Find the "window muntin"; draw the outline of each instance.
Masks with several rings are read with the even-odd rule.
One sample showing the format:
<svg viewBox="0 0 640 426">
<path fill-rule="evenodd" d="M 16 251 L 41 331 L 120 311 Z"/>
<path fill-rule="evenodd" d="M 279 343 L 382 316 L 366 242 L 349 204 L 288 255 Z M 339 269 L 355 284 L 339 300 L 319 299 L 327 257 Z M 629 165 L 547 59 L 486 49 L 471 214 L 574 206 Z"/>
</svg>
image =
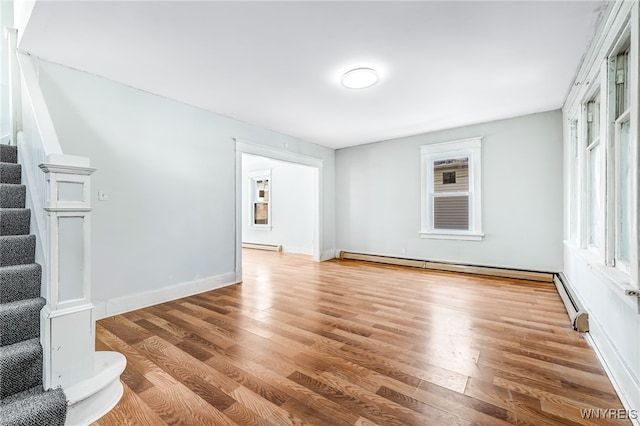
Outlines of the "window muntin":
<svg viewBox="0 0 640 426">
<path fill-rule="evenodd" d="M 481 229 L 480 187 L 480 178 L 481 152 L 480 148 L 481 138 L 475 138 L 429 145 L 421 147 L 422 167 L 422 224 L 420 235 L 424 238 L 439 238 L 480 240 L 482 236 Z"/>
</svg>

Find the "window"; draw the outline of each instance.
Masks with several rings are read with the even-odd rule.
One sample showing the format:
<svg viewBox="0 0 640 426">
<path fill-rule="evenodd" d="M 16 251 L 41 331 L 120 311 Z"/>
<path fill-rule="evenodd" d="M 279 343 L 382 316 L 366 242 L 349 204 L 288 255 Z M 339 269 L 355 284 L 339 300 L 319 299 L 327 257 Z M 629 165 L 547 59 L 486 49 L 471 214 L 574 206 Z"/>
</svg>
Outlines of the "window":
<svg viewBox="0 0 640 426">
<path fill-rule="evenodd" d="M 252 228 L 261 229 L 271 229 L 271 173 L 269 169 L 266 171 L 257 171 L 249 173 L 251 193 L 251 205 L 250 203 L 251 212 L 250 216 L 251 220 L 250 224 Z"/>
<path fill-rule="evenodd" d="M 599 91 L 596 91 L 595 96 L 585 104 L 586 126 L 586 155 L 587 191 L 586 222 L 587 226 L 586 233 L 586 246 L 594 252 L 598 252 L 601 245 L 601 209 L 603 201 L 601 183 L 601 167 L 600 120 L 600 108 Z"/>
<path fill-rule="evenodd" d="M 570 135 L 570 179 L 569 183 L 570 187 L 569 191 L 570 195 L 570 200 L 569 207 L 570 211 L 569 218 L 569 241 L 575 244 L 578 242 L 579 207 L 579 201 L 578 197 L 579 191 L 578 183 L 579 159 L 579 151 L 578 147 L 579 143 L 578 134 L 578 120 L 575 118 L 571 120 Z"/>
<path fill-rule="evenodd" d="M 483 236 L 481 226 L 481 137 L 469 139 L 428 145 L 421 147 L 422 192 L 422 221 L 420 235 L 424 238 L 431 238 L 481 240 Z"/>
<path fill-rule="evenodd" d="M 631 213 L 632 209 L 631 178 L 631 160 L 632 156 L 631 141 L 631 120 L 629 70 L 629 41 L 627 40 L 615 55 L 611 56 L 609 63 L 610 76 L 609 80 L 613 114 L 611 118 L 614 128 L 612 133 L 613 139 L 612 147 L 613 153 L 609 167 L 612 172 L 609 178 L 613 185 L 611 215 L 614 223 L 609 224 L 613 234 L 610 238 L 610 246 L 608 263 L 627 273 L 630 271 L 631 253 Z"/>
</svg>

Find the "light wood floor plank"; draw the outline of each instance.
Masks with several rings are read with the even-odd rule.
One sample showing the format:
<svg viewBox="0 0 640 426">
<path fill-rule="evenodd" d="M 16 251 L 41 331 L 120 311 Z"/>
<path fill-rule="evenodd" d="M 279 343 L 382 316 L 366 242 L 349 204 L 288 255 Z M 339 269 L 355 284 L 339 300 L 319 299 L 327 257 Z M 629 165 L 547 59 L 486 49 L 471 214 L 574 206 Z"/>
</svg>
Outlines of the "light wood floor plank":
<svg viewBox="0 0 640 426">
<path fill-rule="evenodd" d="M 631 424 L 628 420 L 595 421 L 581 418 L 580 409 L 623 409 L 595 354 L 581 335 L 572 330 L 554 284 L 431 271 L 353 261 L 312 262 L 309 257 L 248 249 L 244 250 L 243 283 L 98 321 L 96 349 L 119 351 L 127 356 L 128 366 L 121 378 L 126 391 L 118 406 L 94 425 L 351 425 L 550 425 Z"/>
</svg>

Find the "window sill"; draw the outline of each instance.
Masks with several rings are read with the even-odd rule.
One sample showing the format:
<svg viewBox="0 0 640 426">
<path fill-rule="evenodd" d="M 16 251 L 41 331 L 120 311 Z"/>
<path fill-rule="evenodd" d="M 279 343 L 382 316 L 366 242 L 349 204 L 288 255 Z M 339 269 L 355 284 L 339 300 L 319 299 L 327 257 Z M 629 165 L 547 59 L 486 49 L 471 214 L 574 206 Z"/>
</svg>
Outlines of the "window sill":
<svg viewBox="0 0 640 426">
<path fill-rule="evenodd" d="M 452 231 L 448 232 L 436 231 L 430 231 L 421 230 L 419 233 L 420 237 L 426 239 L 435 239 L 456 240 L 477 241 L 481 241 L 485 235 L 481 233 L 467 232 L 456 232 Z"/>
<path fill-rule="evenodd" d="M 601 258 L 588 249 L 583 248 L 572 242 L 564 241 L 565 246 L 570 247 L 593 273 L 599 279 L 626 303 L 635 308 L 640 309 L 640 306 L 635 298 L 624 294 L 628 290 L 636 291 L 639 289 L 631 283 L 631 276 L 614 267 L 605 265 Z"/>
<path fill-rule="evenodd" d="M 254 230 L 270 231 L 272 230 L 272 226 L 270 225 L 261 225 L 263 226 L 257 225 L 251 225 L 250 224 L 249 229 Z"/>
</svg>

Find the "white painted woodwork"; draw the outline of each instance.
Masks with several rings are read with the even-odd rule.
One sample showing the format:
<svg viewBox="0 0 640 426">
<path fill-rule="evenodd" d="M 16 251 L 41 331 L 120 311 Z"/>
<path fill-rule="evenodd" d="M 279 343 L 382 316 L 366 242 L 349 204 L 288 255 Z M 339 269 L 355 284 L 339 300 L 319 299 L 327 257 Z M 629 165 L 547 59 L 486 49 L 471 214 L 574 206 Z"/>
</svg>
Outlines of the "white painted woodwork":
<svg viewBox="0 0 640 426">
<path fill-rule="evenodd" d="M 114 352 L 95 353 L 95 320 L 91 294 L 90 252 L 91 246 L 91 213 L 90 180 L 93 171 L 88 158 L 66 155 L 62 151 L 57 134 L 41 89 L 36 61 L 25 55 L 17 55 L 15 49 L 16 31 L 12 29 L 9 33 L 12 43 L 10 53 L 19 73 L 11 75 L 17 79 L 12 86 L 12 96 L 14 132 L 19 146 L 19 159 L 23 172 L 23 181 L 27 186 L 26 206 L 32 210 L 31 228 L 37 240 L 36 260 L 43 267 L 42 294 L 47 302 L 40 314 L 41 331 L 40 338 L 43 349 L 43 384 L 46 389 L 61 387 L 76 396 L 69 400 L 76 412 L 84 411 L 82 407 L 89 407 L 94 420 L 104 414 L 116 404 L 122 393 L 119 377 L 127 363 L 122 355 Z M 84 393 L 75 390 L 81 387 Z"/>
<path fill-rule="evenodd" d="M 638 179 L 639 174 L 638 149 L 640 130 L 639 104 L 640 86 L 638 67 L 640 44 L 640 6 L 638 1 L 624 2 L 610 2 L 566 100 L 563 110 L 565 121 L 564 141 L 565 187 L 565 215 L 564 272 L 567 278 L 567 284 L 589 314 L 589 332 L 587 336 L 597 352 L 623 403 L 629 409 L 637 409 L 637 403 L 640 399 L 640 299 L 629 294 L 639 289 L 639 265 L 638 248 L 639 244 Z M 632 210 L 631 231 L 631 261 L 629 270 L 615 267 L 613 254 L 615 222 L 608 220 L 615 209 L 613 201 L 615 185 L 611 168 L 615 167 L 612 141 L 615 135 L 615 126 L 612 122 L 608 72 L 610 71 L 607 57 L 616 53 L 618 45 L 628 33 L 631 41 L 629 79 L 631 89 L 630 110 L 632 152 L 631 177 Z M 600 89 L 603 125 L 601 129 L 602 168 L 609 171 L 600 182 L 603 195 L 602 212 L 605 219 L 600 227 L 602 247 L 596 254 L 587 248 L 586 201 L 588 195 L 586 167 L 587 161 L 582 142 L 584 133 L 584 103 L 593 95 L 594 87 Z M 578 160 L 576 165 L 572 150 L 571 125 L 577 118 Z M 640 424 L 637 418 L 634 424 Z"/>
</svg>

